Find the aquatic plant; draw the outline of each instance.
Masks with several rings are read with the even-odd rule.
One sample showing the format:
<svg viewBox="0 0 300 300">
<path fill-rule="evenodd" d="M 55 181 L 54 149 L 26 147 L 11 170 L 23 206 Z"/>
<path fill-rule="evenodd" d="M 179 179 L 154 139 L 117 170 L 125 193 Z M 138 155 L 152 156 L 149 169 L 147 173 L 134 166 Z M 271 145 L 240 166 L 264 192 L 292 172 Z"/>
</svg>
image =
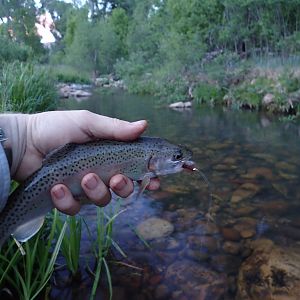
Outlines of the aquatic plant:
<svg viewBox="0 0 300 300">
<path fill-rule="evenodd" d="M 53 222 L 49 233 L 46 226 L 43 227 L 36 236 L 21 245 L 16 244 L 14 240 L 10 240 L 5 247 L 1 249 L 0 262 L 0 283 L 1 291 L 5 290 L 10 294 L 14 296 L 18 295 L 18 299 L 31 300 L 37 298 L 44 290 L 54 270 L 54 265 L 60 249 L 67 225 L 65 222 L 63 226 L 54 247 L 53 246 L 58 217 L 56 209 L 53 215 Z"/>
<path fill-rule="evenodd" d="M 94 280 L 90 297 L 90 300 L 94 299 L 96 294 L 97 289 L 101 276 L 100 277 L 103 266 L 105 271 L 109 289 L 110 299 L 112 299 L 113 292 L 112 287 L 112 280 L 111 275 L 106 257 L 108 254 L 111 247 L 115 247 L 118 252 L 124 257 L 126 257 L 126 255 L 120 247 L 117 242 L 113 240 L 112 236 L 113 232 L 113 224 L 115 220 L 119 215 L 126 210 L 119 210 L 119 205 L 113 212 L 111 211 L 108 215 L 103 208 L 97 207 L 97 236 L 95 240 L 93 240 L 91 232 L 86 222 L 85 223 L 87 227 L 89 237 L 92 243 L 92 248 L 94 255 L 96 259 L 96 268 L 94 272 L 89 268 L 89 272 L 94 276 Z"/>
<path fill-rule="evenodd" d="M 64 219 L 67 224 L 67 228 L 66 233 L 63 238 L 61 246 L 61 253 L 65 259 L 68 270 L 71 272 L 73 278 L 79 276 L 80 278 L 79 268 L 79 264 L 80 246 L 81 242 L 82 224 L 82 218 L 75 216 L 68 216 Z M 64 225 L 64 220 L 63 222 L 62 217 L 58 217 L 56 223 L 57 229 L 56 234 L 58 238 L 61 232 Z"/>
</svg>

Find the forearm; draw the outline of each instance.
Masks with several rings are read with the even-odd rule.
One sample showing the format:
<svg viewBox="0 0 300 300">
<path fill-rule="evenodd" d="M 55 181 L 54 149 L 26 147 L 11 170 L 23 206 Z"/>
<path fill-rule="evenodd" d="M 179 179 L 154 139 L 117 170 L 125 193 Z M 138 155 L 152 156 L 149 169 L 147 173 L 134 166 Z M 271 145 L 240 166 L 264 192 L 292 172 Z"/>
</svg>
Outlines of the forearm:
<svg viewBox="0 0 300 300">
<path fill-rule="evenodd" d="M 7 157 L 10 161 L 10 174 L 13 179 L 20 165 L 25 153 L 26 148 L 27 134 L 27 115 L 23 114 L 0 114 L 0 127 L 3 131 L 6 138 L 7 139 L 3 142 L 3 146 L 8 156 L 11 156 L 11 158 Z"/>
</svg>

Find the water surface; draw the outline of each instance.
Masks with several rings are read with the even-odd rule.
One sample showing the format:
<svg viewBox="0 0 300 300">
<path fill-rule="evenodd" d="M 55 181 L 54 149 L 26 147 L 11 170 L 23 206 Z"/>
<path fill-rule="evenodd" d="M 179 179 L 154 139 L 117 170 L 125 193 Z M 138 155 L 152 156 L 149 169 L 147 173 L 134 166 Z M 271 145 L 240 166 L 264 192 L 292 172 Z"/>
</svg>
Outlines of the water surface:
<svg viewBox="0 0 300 300">
<path fill-rule="evenodd" d="M 240 283 L 236 280 L 241 266 L 251 254 L 249 242 L 265 238 L 280 246 L 298 246 L 300 238 L 300 167 L 299 153 L 300 147 L 300 124 L 284 123 L 258 113 L 243 111 L 233 111 L 222 108 L 201 107 L 183 111 L 171 110 L 153 97 L 129 95 L 121 92 L 105 95 L 95 92 L 89 100 L 64 100 L 61 107 L 69 109 L 87 109 L 97 113 L 131 121 L 146 119 L 150 123 L 146 135 L 164 137 L 175 143 L 184 144 L 193 150 L 195 162 L 210 181 L 213 197 L 211 201 L 206 183 L 195 174 L 178 174 L 162 179 L 161 190 L 147 193 L 137 201 L 132 198 L 122 202 L 127 211 L 119 216 L 114 227 L 115 238 L 129 258 L 123 260 L 117 251 L 113 251 L 113 258 L 122 260 L 127 264 L 111 267 L 114 289 L 114 299 L 235 299 Z M 135 234 L 135 229 L 146 220 L 153 217 L 165 220 L 174 226 L 174 231 L 168 236 L 148 241 L 150 248 Z M 79 287 L 57 289 L 53 294 L 52 298 L 84 299 L 89 293 L 92 281 L 87 274 Z M 95 208 L 90 206 L 82 212 L 93 229 L 95 217 Z M 89 256 L 89 244 L 84 236 L 83 241 L 82 257 Z M 99 289 L 99 299 L 107 299 L 107 292 Z M 207 217 L 208 211 L 211 217 L 209 222 Z"/>
</svg>

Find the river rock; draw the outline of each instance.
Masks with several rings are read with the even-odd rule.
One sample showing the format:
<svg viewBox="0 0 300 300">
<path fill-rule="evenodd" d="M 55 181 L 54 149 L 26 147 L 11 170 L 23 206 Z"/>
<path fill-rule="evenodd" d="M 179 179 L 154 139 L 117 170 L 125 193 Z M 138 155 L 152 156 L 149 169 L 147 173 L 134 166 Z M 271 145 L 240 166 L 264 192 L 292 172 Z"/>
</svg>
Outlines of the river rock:
<svg viewBox="0 0 300 300">
<path fill-rule="evenodd" d="M 275 96 L 273 94 L 269 93 L 268 93 L 263 97 L 262 101 L 262 105 L 264 106 L 268 106 L 274 102 Z"/>
<path fill-rule="evenodd" d="M 288 163 L 284 161 L 283 161 L 276 163 L 275 166 L 276 169 L 280 169 L 286 171 L 292 172 L 296 172 L 297 170 L 297 166 L 293 165 L 295 164 Z"/>
<path fill-rule="evenodd" d="M 197 233 L 201 235 L 214 235 L 218 233 L 219 231 L 218 227 L 214 224 L 214 223 L 202 220 L 196 220 L 194 223 L 195 229 L 195 233 Z"/>
<path fill-rule="evenodd" d="M 238 280 L 238 291 L 235 299 L 252 300 L 262 299 L 283 300 L 287 299 L 291 300 L 295 300 L 299 299 L 300 291 L 300 248 L 286 247 L 282 247 L 275 245 L 271 240 L 263 239 L 252 241 L 253 252 L 243 263 L 239 271 Z"/>
<path fill-rule="evenodd" d="M 168 281 L 174 286 L 181 292 L 180 296 L 186 299 L 195 299 L 199 300 L 210 299 L 223 299 L 228 289 L 227 278 L 225 274 L 219 273 L 209 269 L 202 265 L 202 264 L 187 260 L 178 260 L 167 268 L 165 278 Z"/>
<path fill-rule="evenodd" d="M 270 180 L 274 179 L 274 176 L 272 170 L 268 168 L 264 167 L 257 167 L 249 169 L 247 173 L 243 175 L 242 176 L 242 177 L 250 179 L 254 179 L 258 177 L 262 177 L 266 179 Z"/>
<path fill-rule="evenodd" d="M 286 201 L 278 200 L 274 200 L 272 201 L 264 202 L 257 205 L 257 206 L 264 214 L 277 215 L 284 215 L 289 209 L 289 203 Z"/>
<path fill-rule="evenodd" d="M 218 254 L 220 255 L 216 255 L 211 258 L 211 264 L 216 271 L 220 272 L 224 272 L 227 274 L 236 274 L 238 271 L 241 264 L 241 260 L 239 257 L 231 255 L 225 254 Z"/>
<path fill-rule="evenodd" d="M 188 244 L 191 249 L 206 249 L 204 250 L 211 253 L 214 252 L 218 248 L 218 244 L 216 239 L 210 236 L 202 236 L 192 235 L 188 237 Z"/>
<path fill-rule="evenodd" d="M 233 192 L 231 199 L 231 203 L 234 204 L 235 204 L 248 198 L 252 198 L 253 197 L 260 191 L 260 187 L 257 185 L 253 183 L 243 183 L 238 189 Z"/>
<path fill-rule="evenodd" d="M 166 299 L 168 296 L 170 292 L 168 286 L 164 284 L 162 284 L 158 285 L 155 289 L 154 294 L 155 295 L 155 299 Z"/>
<path fill-rule="evenodd" d="M 192 102 L 190 101 L 185 102 L 179 101 L 181 102 L 176 102 L 169 105 L 170 108 L 190 108 L 192 106 Z"/>
<path fill-rule="evenodd" d="M 160 238 L 168 236 L 174 231 L 174 227 L 169 221 L 156 217 L 152 217 L 147 219 L 138 225 L 136 229 L 139 235 L 140 235 L 146 240 L 148 240 Z"/>
<path fill-rule="evenodd" d="M 241 247 L 240 243 L 229 241 L 225 241 L 223 245 L 223 250 L 228 254 L 236 255 L 240 252 L 241 248 Z"/>
<path fill-rule="evenodd" d="M 224 228 L 220 228 L 222 229 L 220 230 L 225 240 L 234 241 L 239 241 L 241 237 L 240 238 L 240 233 L 236 229 L 227 227 L 222 227 Z"/>
<path fill-rule="evenodd" d="M 86 98 L 91 96 L 91 92 L 85 90 L 91 87 L 89 85 L 71 84 L 59 84 L 58 86 L 59 90 L 59 94 L 61 98 L 68 98 L 72 97 L 79 98 Z"/>
<path fill-rule="evenodd" d="M 233 216 L 238 217 L 248 216 L 254 213 L 257 209 L 256 207 L 248 206 L 243 206 L 245 207 L 240 207 L 233 209 L 233 213 L 232 211 Z"/>
</svg>

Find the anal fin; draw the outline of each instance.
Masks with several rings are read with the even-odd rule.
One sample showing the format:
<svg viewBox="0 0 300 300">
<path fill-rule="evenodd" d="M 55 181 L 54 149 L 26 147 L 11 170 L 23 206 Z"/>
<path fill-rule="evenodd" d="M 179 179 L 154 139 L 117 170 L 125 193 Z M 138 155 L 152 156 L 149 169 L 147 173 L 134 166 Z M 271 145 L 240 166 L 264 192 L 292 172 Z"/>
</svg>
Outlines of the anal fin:
<svg viewBox="0 0 300 300">
<path fill-rule="evenodd" d="M 12 234 L 13 237 L 17 240 L 21 242 L 25 242 L 28 240 L 37 233 L 42 226 L 44 222 L 44 216 L 42 216 L 37 218 L 36 218 L 27 222 L 26 223 L 19 226 Z"/>
</svg>

